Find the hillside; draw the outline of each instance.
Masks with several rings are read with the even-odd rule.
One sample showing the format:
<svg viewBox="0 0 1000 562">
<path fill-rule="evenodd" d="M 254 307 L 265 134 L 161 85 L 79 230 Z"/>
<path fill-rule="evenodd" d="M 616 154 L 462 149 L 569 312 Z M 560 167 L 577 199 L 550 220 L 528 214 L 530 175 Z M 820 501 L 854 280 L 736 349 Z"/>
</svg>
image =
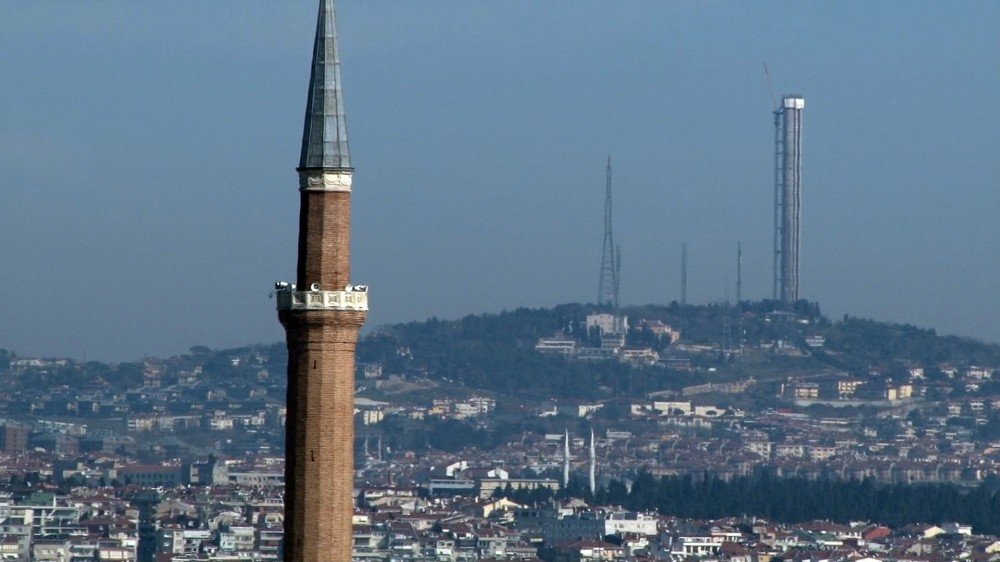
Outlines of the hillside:
<svg viewBox="0 0 1000 562">
<path fill-rule="evenodd" d="M 539 338 L 561 334 L 595 346 L 594 334 L 587 331 L 585 324 L 588 314 L 602 311 L 592 305 L 566 304 L 549 309 L 521 309 L 497 314 L 473 315 L 451 321 L 437 319 L 382 327 L 365 337 L 359 347 L 359 361 L 380 364 L 389 373 L 417 375 L 478 389 L 537 397 L 594 398 L 612 396 L 633 396 L 708 382 L 725 382 L 752 377 L 759 381 L 814 374 L 847 373 L 858 377 L 891 376 L 914 367 L 924 368 L 930 378 L 939 376 L 943 367 L 1000 366 L 1000 345 L 983 343 L 971 339 L 937 335 L 933 330 L 850 317 L 834 320 L 824 317 L 816 304 L 801 301 L 789 314 L 774 314 L 774 302 L 766 301 L 730 306 L 720 305 L 627 307 L 621 311 L 635 326 L 639 320 L 657 320 L 680 330 L 681 338 L 671 345 L 659 340 L 646 330 L 630 329 L 626 345 L 653 348 L 661 357 L 688 360 L 690 367 L 681 369 L 660 364 L 637 366 L 618 361 L 583 361 L 533 350 Z M 824 340 L 822 347 L 806 345 L 807 338 Z"/>
<path fill-rule="evenodd" d="M 362 338 L 358 350 L 359 363 L 380 364 L 385 375 L 400 375 L 400 388 L 443 396 L 461 388 L 535 399 L 629 397 L 705 383 L 743 380 L 772 381 L 844 372 L 860 378 L 895 377 L 916 366 L 924 369 L 928 379 L 945 379 L 945 370 L 977 366 L 1000 367 L 1000 345 L 938 334 L 933 330 L 850 317 L 832 320 L 823 316 L 817 304 L 800 301 L 792 314 L 773 315 L 774 302 L 764 301 L 731 306 L 713 305 L 627 307 L 621 311 L 633 324 L 625 344 L 630 347 L 649 347 L 666 360 L 681 360 L 681 364 L 636 365 L 616 360 L 586 361 L 534 351 L 537 339 L 560 334 L 577 339 L 580 345 L 600 345 L 585 327 L 587 315 L 604 311 L 592 305 L 566 304 L 547 309 L 522 309 L 496 314 L 472 315 L 456 320 L 437 319 L 378 327 Z M 198 345 L 189 353 L 161 361 L 170 372 L 203 368 L 205 381 L 227 385 L 231 396 L 246 395 L 265 387 L 271 400 L 282 397 L 286 354 L 283 343 L 215 351 Z M 106 364 L 94 361 L 80 363 L 71 361 L 32 370 L 30 378 L 20 375 L 10 379 L 11 389 L 26 385 L 42 388 L 60 387 L 81 389 L 107 387 L 132 388 L 142 385 L 143 363 Z M 642 319 L 660 321 L 682 332 L 679 340 L 672 345 L 635 326 Z M 13 374 L 14 353 L 0 350 L 0 373 Z M 822 348 L 807 346 L 806 339 L 819 336 L 826 341 Z M 258 380 L 262 369 L 272 374 L 265 381 Z M 434 382 L 433 388 L 418 381 Z"/>
</svg>

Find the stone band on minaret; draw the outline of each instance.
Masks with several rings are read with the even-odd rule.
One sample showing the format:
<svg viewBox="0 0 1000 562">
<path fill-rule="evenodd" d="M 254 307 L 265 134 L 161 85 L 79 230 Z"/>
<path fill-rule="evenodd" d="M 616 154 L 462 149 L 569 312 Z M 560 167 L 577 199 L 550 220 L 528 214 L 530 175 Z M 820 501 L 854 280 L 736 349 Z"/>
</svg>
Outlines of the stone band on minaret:
<svg viewBox="0 0 1000 562">
<path fill-rule="evenodd" d="M 355 348 L 368 308 L 367 286 L 350 284 L 350 205 L 353 170 L 350 164 L 337 43 L 335 14 L 332 0 L 321 0 L 317 27 L 299 168 L 300 214 L 296 284 L 276 284 L 279 318 L 285 328 L 289 356 L 286 428 L 285 508 L 284 561 L 289 562 L 351 562 L 352 553 L 354 409 Z"/>
</svg>

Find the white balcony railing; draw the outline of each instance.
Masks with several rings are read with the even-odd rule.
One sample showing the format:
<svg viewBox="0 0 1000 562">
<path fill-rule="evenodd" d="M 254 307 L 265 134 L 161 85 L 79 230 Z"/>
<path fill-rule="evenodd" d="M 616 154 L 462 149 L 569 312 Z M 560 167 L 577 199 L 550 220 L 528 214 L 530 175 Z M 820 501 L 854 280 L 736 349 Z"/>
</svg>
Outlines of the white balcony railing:
<svg viewBox="0 0 1000 562">
<path fill-rule="evenodd" d="M 294 290 L 290 287 L 279 288 L 276 292 L 277 310 L 301 311 L 312 310 L 337 310 L 368 311 L 368 294 L 366 286 L 357 286 L 345 288 L 345 290 L 335 291 L 316 290 L 300 291 Z"/>
</svg>

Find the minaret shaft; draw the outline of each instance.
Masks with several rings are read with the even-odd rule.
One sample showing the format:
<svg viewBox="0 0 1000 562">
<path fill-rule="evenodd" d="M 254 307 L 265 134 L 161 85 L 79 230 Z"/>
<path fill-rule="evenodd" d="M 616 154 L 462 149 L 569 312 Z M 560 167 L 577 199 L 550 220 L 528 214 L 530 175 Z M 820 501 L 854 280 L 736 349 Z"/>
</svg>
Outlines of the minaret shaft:
<svg viewBox="0 0 1000 562">
<path fill-rule="evenodd" d="M 350 191 L 312 191 L 302 190 L 300 202 L 300 223 L 298 249 L 297 285 L 301 289 L 309 288 L 313 283 L 318 283 L 323 290 L 340 290 L 350 283 Z"/>
<path fill-rule="evenodd" d="M 354 447 L 353 409 L 355 349 L 359 330 L 366 316 L 363 311 L 281 311 L 280 317 L 286 328 L 289 356 L 288 405 L 286 427 L 286 479 L 284 559 L 293 562 L 350 562 L 352 545 Z"/>
</svg>

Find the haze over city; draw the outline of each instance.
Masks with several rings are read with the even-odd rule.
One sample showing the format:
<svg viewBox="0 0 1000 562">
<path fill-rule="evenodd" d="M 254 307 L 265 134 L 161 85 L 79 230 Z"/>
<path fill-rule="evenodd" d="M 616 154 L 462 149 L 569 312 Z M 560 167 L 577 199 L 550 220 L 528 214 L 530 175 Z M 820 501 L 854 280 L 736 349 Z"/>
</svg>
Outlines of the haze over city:
<svg viewBox="0 0 1000 562">
<path fill-rule="evenodd" d="M 667 302 L 679 298 L 680 244 L 689 244 L 689 302 L 720 301 L 735 278 L 735 243 L 744 248 L 744 298 L 771 296 L 772 158 L 771 100 L 760 63 L 769 64 L 777 92 L 805 95 L 803 190 L 802 295 L 834 316 L 847 313 L 921 325 L 990 341 L 1000 341 L 997 298 L 1000 116 L 994 105 L 1000 79 L 1000 5 L 898 2 L 832 5 L 768 3 L 379 3 L 341 2 L 340 27 L 355 179 L 353 277 L 378 295 L 367 325 L 596 299 L 605 159 L 615 161 L 615 232 L 623 252 L 623 303 Z M 7 320 L 0 345 L 20 353 L 120 360 L 180 352 L 192 345 L 228 346 L 282 339 L 268 293 L 272 282 L 294 273 L 297 157 L 311 38 L 312 2 L 218 2 L 176 6 L 119 2 L 23 5 L 0 19 L 0 48 L 15 55 L 0 61 L 5 88 L 0 89 L 0 249 L 8 292 L 0 311 Z"/>
</svg>

